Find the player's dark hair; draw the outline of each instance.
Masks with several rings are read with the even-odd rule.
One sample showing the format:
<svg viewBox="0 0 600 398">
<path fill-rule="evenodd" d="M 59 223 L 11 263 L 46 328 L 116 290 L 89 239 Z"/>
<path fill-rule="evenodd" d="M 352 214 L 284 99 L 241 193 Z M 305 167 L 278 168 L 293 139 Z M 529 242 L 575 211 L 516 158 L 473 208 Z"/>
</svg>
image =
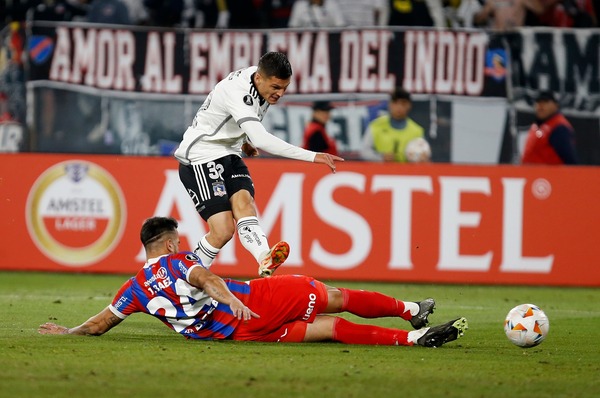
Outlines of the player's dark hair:
<svg viewBox="0 0 600 398">
<path fill-rule="evenodd" d="M 402 99 L 409 101 L 411 101 L 411 97 L 410 93 L 403 88 L 401 87 L 396 87 L 390 94 L 391 99 L 392 101 L 396 101 Z"/>
<path fill-rule="evenodd" d="M 151 217 L 146 220 L 143 224 L 141 229 L 140 236 L 141 241 L 144 247 L 153 242 L 158 240 L 163 234 L 170 232 L 175 232 L 178 226 L 178 222 L 174 218 L 168 217 Z"/>
<path fill-rule="evenodd" d="M 274 77 L 285 80 L 292 76 L 292 67 L 286 55 L 280 52 L 268 52 L 261 57 L 258 64 L 258 72 L 263 76 L 267 78 Z"/>
</svg>

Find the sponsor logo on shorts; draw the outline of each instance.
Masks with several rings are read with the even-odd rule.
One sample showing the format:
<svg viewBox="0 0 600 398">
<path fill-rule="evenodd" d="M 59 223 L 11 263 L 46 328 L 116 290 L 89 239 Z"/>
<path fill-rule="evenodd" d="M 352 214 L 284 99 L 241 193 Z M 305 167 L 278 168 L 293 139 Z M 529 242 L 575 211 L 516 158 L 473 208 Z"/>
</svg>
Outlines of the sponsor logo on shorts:
<svg viewBox="0 0 600 398">
<path fill-rule="evenodd" d="M 223 183 L 213 183 L 213 192 L 214 196 L 216 196 L 221 197 L 226 195 L 226 191 L 225 187 Z"/>
<path fill-rule="evenodd" d="M 231 177 L 232 179 L 235 178 L 251 178 L 249 174 L 233 174 Z"/>
<path fill-rule="evenodd" d="M 302 320 L 307 321 L 310 317 L 314 309 L 317 297 L 315 293 L 310 293 L 308 297 L 309 299 L 308 305 L 305 313 L 302 319 Z"/>
</svg>

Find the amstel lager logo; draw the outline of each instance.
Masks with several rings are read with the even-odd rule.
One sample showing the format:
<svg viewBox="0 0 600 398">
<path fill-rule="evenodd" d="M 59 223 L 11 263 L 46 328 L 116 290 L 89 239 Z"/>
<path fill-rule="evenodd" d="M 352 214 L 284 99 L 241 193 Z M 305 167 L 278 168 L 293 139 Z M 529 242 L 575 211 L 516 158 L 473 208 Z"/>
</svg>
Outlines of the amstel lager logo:
<svg viewBox="0 0 600 398">
<path fill-rule="evenodd" d="M 41 251 L 50 258 L 60 264 L 76 267 L 89 265 L 98 261 L 110 253 L 121 238 L 125 217 L 124 199 L 119 186 L 108 172 L 94 163 L 80 160 L 61 162 L 49 168 L 37 179 L 29 193 L 26 206 L 27 226 L 32 239 Z"/>
</svg>

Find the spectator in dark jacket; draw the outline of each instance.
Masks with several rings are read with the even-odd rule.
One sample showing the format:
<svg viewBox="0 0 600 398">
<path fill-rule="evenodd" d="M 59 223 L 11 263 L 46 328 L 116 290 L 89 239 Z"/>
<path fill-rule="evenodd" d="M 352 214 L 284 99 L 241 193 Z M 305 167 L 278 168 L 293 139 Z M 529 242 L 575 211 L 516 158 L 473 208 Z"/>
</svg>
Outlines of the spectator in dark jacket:
<svg viewBox="0 0 600 398">
<path fill-rule="evenodd" d="M 541 91 L 537 98 L 534 105 L 536 118 L 536 122 L 532 124 L 528 133 L 526 144 L 522 159 L 522 164 L 577 164 L 578 162 L 575 146 L 575 142 L 574 129 L 568 121 L 560 111 L 557 99 L 552 91 Z"/>
<path fill-rule="evenodd" d="M 313 151 L 327 153 L 338 156 L 337 148 L 335 140 L 328 135 L 326 129 L 326 125 L 330 118 L 330 113 L 333 108 L 329 102 L 325 101 L 318 101 L 313 104 L 313 109 L 312 120 L 307 125 L 304 132 L 303 148 Z"/>
</svg>

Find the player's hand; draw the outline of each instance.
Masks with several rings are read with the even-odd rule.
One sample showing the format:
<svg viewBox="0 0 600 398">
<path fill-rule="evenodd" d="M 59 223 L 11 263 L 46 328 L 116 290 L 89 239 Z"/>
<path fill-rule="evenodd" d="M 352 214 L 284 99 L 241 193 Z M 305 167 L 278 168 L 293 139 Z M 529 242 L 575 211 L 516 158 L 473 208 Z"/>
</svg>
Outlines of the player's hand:
<svg viewBox="0 0 600 398">
<path fill-rule="evenodd" d="M 339 162 L 344 161 L 344 159 L 338 156 L 329 154 L 327 153 L 317 153 L 317 154 L 314 159 L 314 163 L 321 163 L 325 164 L 330 167 L 331 171 L 335 174 L 336 170 L 335 162 Z"/>
<path fill-rule="evenodd" d="M 39 326 L 38 332 L 41 334 L 50 334 L 54 335 L 59 334 L 68 334 L 68 328 L 63 326 L 57 325 L 53 323 L 48 322 Z"/>
<path fill-rule="evenodd" d="M 259 155 L 258 149 L 248 142 L 244 142 L 241 148 L 245 155 L 249 157 L 254 157 Z"/>
<path fill-rule="evenodd" d="M 251 310 L 240 301 L 238 300 L 230 305 L 230 308 L 234 316 L 239 320 L 245 320 L 245 321 L 249 320 L 253 317 L 254 318 L 260 318 L 260 316 Z"/>
</svg>

